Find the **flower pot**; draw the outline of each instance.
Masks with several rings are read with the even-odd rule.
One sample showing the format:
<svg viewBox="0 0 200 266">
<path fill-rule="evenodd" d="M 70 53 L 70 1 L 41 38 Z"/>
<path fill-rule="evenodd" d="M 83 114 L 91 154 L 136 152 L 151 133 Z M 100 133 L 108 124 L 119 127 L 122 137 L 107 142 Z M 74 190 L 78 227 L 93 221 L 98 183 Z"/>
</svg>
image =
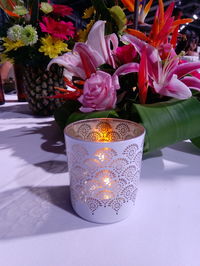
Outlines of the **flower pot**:
<svg viewBox="0 0 200 266">
<path fill-rule="evenodd" d="M 64 87 L 63 76 L 63 69 L 56 65 L 52 66 L 49 71 L 46 70 L 46 66 L 35 67 L 27 65 L 29 66 L 23 66 L 23 73 L 22 71 L 23 79 L 23 85 L 27 100 L 30 108 L 35 115 L 47 116 L 53 114 L 55 110 L 61 106 L 63 102 L 61 99 L 47 98 L 51 96 L 55 95 L 55 91 L 54 87 Z"/>
</svg>

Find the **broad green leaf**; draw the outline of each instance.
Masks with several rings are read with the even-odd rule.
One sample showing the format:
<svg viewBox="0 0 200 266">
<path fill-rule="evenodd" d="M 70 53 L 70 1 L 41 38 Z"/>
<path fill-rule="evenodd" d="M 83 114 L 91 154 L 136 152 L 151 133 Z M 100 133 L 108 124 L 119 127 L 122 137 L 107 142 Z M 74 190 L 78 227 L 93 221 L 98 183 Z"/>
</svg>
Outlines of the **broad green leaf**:
<svg viewBox="0 0 200 266">
<path fill-rule="evenodd" d="M 200 137 L 195 138 L 191 139 L 191 141 L 196 147 L 200 148 Z M 200 135 L 200 134 L 199 133 L 199 135 Z"/>
<path fill-rule="evenodd" d="M 160 148 L 164 147 L 182 140 L 195 138 L 200 137 L 200 102 L 196 98 L 192 97 L 192 98 L 185 100 L 174 100 L 166 102 L 146 105 L 134 104 L 130 105 L 129 119 L 135 121 L 142 123 L 146 129 L 146 134 L 145 141 L 144 152 L 149 152 L 154 150 Z"/>
</svg>

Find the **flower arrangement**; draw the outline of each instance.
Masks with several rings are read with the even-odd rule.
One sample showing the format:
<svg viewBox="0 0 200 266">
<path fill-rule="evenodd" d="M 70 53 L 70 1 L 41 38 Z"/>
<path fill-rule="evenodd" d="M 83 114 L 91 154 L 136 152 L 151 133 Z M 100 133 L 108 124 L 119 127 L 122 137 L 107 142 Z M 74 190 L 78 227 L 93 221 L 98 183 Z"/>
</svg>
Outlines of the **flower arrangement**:
<svg viewBox="0 0 200 266">
<path fill-rule="evenodd" d="M 1 61 L 11 61 L 15 63 L 26 64 L 31 64 L 35 65 L 46 64 L 52 59 L 65 52 L 69 51 L 70 43 L 75 34 L 75 28 L 73 23 L 69 18 L 73 11 L 71 7 L 64 5 L 51 4 L 50 0 L 47 2 L 38 0 L 30 1 L 26 1 L 26 5 L 22 0 L 7 0 L 9 1 L 0 0 L 0 8 L 2 8 L 7 15 L 8 21 L 4 26 L 4 27 L 1 31 L 1 45 L 2 49 L 1 56 Z"/>
<path fill-rule="evenodd" d="M 63 96 L 58 92 L 64 90 L 59 87 L 55 98 L 63 97 L 67 102 L 55 114 L 55 118 L 62 128 L 67 124 L 82 119 L 98 117 L 118 117 L 131 120 L 142 123 L 146 127 L 147 133 L 145 143 L 145 151 L 151 151 L 157 148 L 163 147 L 181 140 L 191 138 L 195 144 L 199 145 L 200 127 L 200 104 L 199 100 L 200 80 L 195 74 L 196 70 L 200 69 L 200 62 L 190 63 L 185 63 L 181 62 L 180 55 L 176 54 L 175 50 L 178 34 L 179 25 L 193 21 L 190 19 L 175 19 L 172 15 L 174 7 L 174 3 L 170 4 L 165 12 L 162 0 L 159 0 L 159 5 L 152 25 L 148 34 L 125 26 L 121 32 L 105 35 L 105 29 L 107 22 L 103 20 L 97 20 L 93 25 L 88 35 L 85 43 L 77 42 L 72 51 L 65 54 L 54 59 L 49 63 L 48 68 L 54 64 L 58 64 L 64 67 L 64 79 L 67 89 Z M 149 10 L 152 0 L 146 5 L 145 13 Z M 131 1 L 121 1 L 127 5 L 129 4 L 129 9 Z"/>
<path fill-rule="evenodd" d="M 14 65 L 16 79 L 17 89 L 23 89 L 24 94 L 30 108 L 34 114 L 43 116 L 52 115 L 55 110 L 62 105 L 63 99 L 53 99 L 47 97 L 54 95 L 54 86 L 63 86 L 62 71 L 62 67 L 55 66 L 48 72 L 46 68 L 50 60 L 68 51 L 73 47 L 76 30 L 72 18 L 73 9 L 66 5 L 53 4 L 50 0 L 28 0 L 24 1 L 20 0 L 0 0 L 0 6 L 4 11 L 8 18 L 7 22 L 1 31 L 0 36 L 0 43 L 1 51 L 0 58 L 1 62 L 6 61 L 11 61 Z"/>
</svg>

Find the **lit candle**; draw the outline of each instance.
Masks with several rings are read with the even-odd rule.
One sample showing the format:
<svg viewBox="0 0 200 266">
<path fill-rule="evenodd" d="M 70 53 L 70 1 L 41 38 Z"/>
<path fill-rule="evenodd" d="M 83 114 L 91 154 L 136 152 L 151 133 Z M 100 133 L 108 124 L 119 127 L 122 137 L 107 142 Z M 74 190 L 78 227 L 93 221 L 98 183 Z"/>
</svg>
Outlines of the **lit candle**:
<svg viewBox="0 0 200 266">
<path fill-rule="evenodd" d="M 144 128 L 141 126 L 132 122 L 118 119 L 107 119 L 99 118 L 76 122 L 66 127 L 65 132 L 65 136 L 67 144 L 68 160 L 70 176 L 70 188 L 72 205 L 75 211 L 82 217 L 88 220 L 92 221 L 105 223 L 114 222 L 121 220 L 128 216 L 135 200 L 135 193 L 137 190 L 137 183 L 135 179 L 140 171 L 140 163 L 144 138 Z"/>
</svg>

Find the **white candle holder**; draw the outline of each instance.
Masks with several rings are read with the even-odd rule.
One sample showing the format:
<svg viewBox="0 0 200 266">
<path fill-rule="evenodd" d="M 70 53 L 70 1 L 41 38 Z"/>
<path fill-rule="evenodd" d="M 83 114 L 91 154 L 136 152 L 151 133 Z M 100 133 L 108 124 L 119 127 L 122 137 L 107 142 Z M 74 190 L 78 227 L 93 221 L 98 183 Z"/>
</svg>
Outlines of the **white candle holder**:
<svg viewBox="0 0 200 266">
<path fill-rule="evenodd" d="M 131 212 L 135 202 L 136 194 L 140 175 L 143 146 L 145 131 L 143 126 L 133 122 L 125 120 L 109 118 L 98 118 L 93 119 L 78 121 L 67 126 L 64 131 L 67 150 L 68 163 L 70 179 L 70 189 L 72 206 L 78 215 L 87 220 L 99 223 L 111 223 L 119 221 L 126 218 Z"/>
</svg>

